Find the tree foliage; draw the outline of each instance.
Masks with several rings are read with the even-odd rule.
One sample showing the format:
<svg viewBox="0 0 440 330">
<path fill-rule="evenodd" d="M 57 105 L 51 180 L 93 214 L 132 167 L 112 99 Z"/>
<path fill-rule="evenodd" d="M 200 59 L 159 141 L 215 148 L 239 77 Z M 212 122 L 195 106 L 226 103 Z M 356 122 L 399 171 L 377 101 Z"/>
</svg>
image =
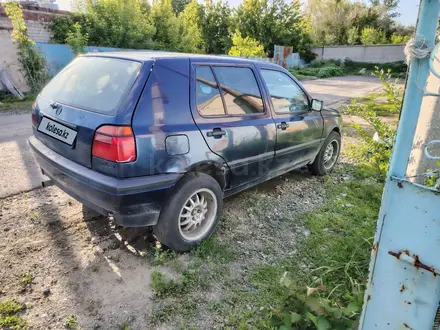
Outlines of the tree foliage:
<svg viewBox="0 0 440 330">
<path fill-rule="evenodd" d="M 179 18 L 175 14 L 172 8 L 170 0 L 154 0 L 152 8 L 152 19 L 155 29 L 152 46 L 155 49 L 160 49 L 174 51 L 179 51 L 181 45 L 180 40 L 181 24 Z"/>
<path fill-rule="evenodd" d="M 256 40 L 252 38 L 248 37 L 243 38 L 239 30 L 236 30 L 234 35 L 232 39 L 233 45 L 229 51 L 229 55 L 235 56 L 252 57 L 265 57 L 264 47 Z"/>
<path fill-rule="evenodd" d="M 180 49 L 185 52 L 204 53 L 204 44 L 200 27 L 201 23 L 201 19 L 199 15 L 197 0 L 192 0 L 186 7 L 182 13 L 179 15 L 182 20 L 182 38 L 181 45 Z"/>
<path fill-rule="evenodd" d="M 146 48 L 150 45 L 153 34 L 154 35 L 155 29 L 151 22 L 149 15 L 142 12 L 140 2 L 136 0 L 84 0 L 85 12 L 79 19 L 83 29 L 82 33 L 88 34 L 90 45 L 111 47 L 128 48 Z"/>
<path fill-rule="evenodd" d="M 75 31 L 68 31 L 67 34 L 66 40 L 66 44 L 70 45 L 74 54 L 77 55 L 85 52 L 85 46 L 87 45 L 88 39 L 88 35 L 86 34 L 82 34 L 81 29 L 81 25 L 77 22 L 75 22 L 73 26 L 74 30 Z"/>
<path fill-rule="evenodd" d="M 230 28 L 231 24 L 231 10 L 227 3 L 222 1 L 218 1 L 215 3 L 211 0 L 206 0 L 204 5 L 200 6 L 200 10 L 202 19 L 202 33 L 205 45 L 205 49 L 206 53 L 219 54 L 226 54 L 232 45 L 232 40 Z"/>
<path fill-rule="evenodd" d="M 364 1 L 336 0 L 308 0 L 307 11 L 311 18 L 314 43 L 318 45 L 345 44 L 355 44 L 358 40 L 354 36 L 360 36 L 364 29 L 372 28 L 379 34 L 378 39 L 382 43 L 389 43 L 391 40 L 391 35 L 397 31 L 399 27 L 393 19 L 399 14 L 396 11 L 399 0 L 372 0 L 368 3 Z M 407 34 L 398 34 L 401 35 L 408 35 L 408 31 Z M 377 40 L 373 43 L 379 43 Z"/>
</svg>

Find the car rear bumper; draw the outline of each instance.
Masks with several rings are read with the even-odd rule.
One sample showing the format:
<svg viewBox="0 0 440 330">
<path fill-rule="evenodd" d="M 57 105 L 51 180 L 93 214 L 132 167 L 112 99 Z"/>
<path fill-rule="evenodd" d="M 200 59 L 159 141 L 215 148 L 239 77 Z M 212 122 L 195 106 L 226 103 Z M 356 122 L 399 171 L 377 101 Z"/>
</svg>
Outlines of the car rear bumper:
<svg viewBox="0 0 440 330">
<path fill-rule="evenodd" d="M 49 177 L 62 190 L 88 207 L 103 215 L 112 214 L 119 225 L 132 227 L 156 225 L 163 202 L 172 188 L 182 175 L 178 173 L 157 175 L 120 179 L 102 174 L 72 161 L 51 150 L 35 137 L 30 137 L 29 143 L 36 159 L 42 170 L 43 174 Z"/>
</svg>

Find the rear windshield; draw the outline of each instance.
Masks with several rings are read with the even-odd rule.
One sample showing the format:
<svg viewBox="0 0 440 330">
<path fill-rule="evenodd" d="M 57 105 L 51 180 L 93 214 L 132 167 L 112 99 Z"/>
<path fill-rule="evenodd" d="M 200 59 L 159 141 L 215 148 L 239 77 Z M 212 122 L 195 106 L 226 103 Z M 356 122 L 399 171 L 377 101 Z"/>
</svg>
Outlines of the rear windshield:
<svg viewBox="0 0 440 330">
<path fill-rule="evenodd" d="M 134 61 L 113 58 L 97 57 L 79 57 L 73 61 L 62 71 L 49 82 L 40 94 L 53 101 L 80 108 L 96 112 L 107 114 L 114 114 L 131 86 L 142 64 Z"/>
</svg>

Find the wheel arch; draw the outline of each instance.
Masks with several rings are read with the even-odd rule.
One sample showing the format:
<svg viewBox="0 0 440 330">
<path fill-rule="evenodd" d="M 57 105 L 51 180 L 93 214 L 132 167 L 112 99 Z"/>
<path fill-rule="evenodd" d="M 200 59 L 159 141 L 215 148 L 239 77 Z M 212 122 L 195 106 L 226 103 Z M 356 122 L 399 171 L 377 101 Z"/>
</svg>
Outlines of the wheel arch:
<svg viewBox="0 0 440 330">
<path fill-rule="evenodd" d="M 209 161 L 207 162 L 202 162 L 194 164 L 188 168 L 186 174 L 190 174 L 203 173 L 208 175 L 214 178 L 218 183 L 223 192 L 226 187 L 227 183 L 227 175 L 228 171 L 226 166 L 213 161 Z"/>
</svg>

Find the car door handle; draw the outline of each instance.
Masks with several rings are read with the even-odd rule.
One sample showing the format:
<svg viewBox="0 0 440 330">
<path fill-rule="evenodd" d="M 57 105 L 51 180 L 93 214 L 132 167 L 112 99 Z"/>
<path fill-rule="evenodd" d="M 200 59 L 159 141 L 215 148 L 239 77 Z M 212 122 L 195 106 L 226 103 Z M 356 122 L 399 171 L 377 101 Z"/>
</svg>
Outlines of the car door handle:
<svg viewBox="0 0 440 330">
<path fill-rule="evenodd" d="M 206 133 L 207 136 L 209 137 L 213 137 L 217 139 L 221 138 L 222 136 L 226 135 L 226 131 L 224 131 L 220 128 L 215 128 L 211 131 Z"/>
<path fill-rule="evenodd" d="M 281 123 L 277 125 L 277 128 L 283 130 L 287 129 L 289 126 L 290 125 L 285 122 L 281 122 Z"/>
</svg>

